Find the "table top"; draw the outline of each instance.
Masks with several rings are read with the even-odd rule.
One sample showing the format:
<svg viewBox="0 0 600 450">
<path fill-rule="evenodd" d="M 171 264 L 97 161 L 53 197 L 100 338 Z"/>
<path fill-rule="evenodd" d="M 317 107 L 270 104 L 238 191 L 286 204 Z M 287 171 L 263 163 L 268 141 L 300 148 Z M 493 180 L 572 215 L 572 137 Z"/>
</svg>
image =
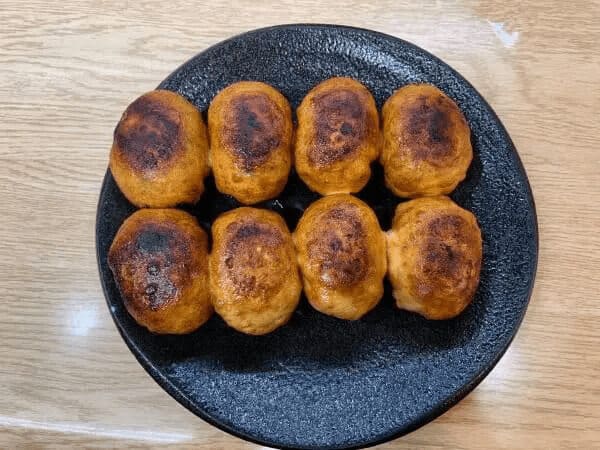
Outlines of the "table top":
<svg viewBox="0 0 600 450">
<path fill-rule="evenodd" d="M 142 369 L 120 338 L 104 302 L 97 271 L 94 244 L 95 209 L 115 125 L 127 103 L 156 84 L 192 55 L 227 37 L 261 26 L 295 22 L 339 23 L 373 29 L 406 39 L 437 55 L 464 75 L 492 105 L 512 136 L 530 178 L 539 214 L 540 255 L 537 279 L 530 307 L 517 337 L 498 365 L 475 391 L 440 418 L 405 437 L 386 444 L 381 448 L 600 448 L 600 203 L 600 141 L 597 122 L 600 118 L 600 5 L 596 2 L 554 0 L 537 6 L 514 0 L 482 2 L 437 2 L 426 5 L 409 1 L 329 2 L 321 0 L 239 1 L 235 7 L 226 2 L 195 3 L 174 1 L 22 2 L 0 0 L 0 231 L 0 447 L 62 445 L 173 445 L 212 449 L 258 449 L 203 422 L 168 396 Z"/>
</svg>

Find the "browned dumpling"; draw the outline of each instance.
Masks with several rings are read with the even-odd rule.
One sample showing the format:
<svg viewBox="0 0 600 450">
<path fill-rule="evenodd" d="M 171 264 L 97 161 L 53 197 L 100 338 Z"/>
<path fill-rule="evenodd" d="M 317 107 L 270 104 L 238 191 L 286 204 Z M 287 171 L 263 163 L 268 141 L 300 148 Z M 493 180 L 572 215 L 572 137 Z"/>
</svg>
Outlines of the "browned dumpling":
<svg viewBox="0 0 600 450">
<path fill-rule="evenodd" d="M 436 197 L 421 198 L 402 203 L 397 207 L 391 230 L 387 234 L 388 273 L 393 289 L 393 295 L 399 308 L 416 312 L 430 319 L 449 319 L 461 313 L 471 301 L 478 287 L 482 255 L 482 242 L 481 233 L 474 215 L 458 206 L 449 197 L 440 196 Z"/>
<path fill-rule="evenodd" d="M 326 80 L 314 87 L 303 99 L 297 111 L 298 124 L 295 141 L 295 166 L 299 175 L 310 189 L 323 195 L 359 192 L 366 184 L 371 176 L 370 163 L 379 157 L 379 120 L 375 102 L 369 90 L 356 80 L 341 77 Z"/>
<path fill-rule="evenodd" d="M 244 207 L 226 212 L 217 218 L 212 226 L 213 248 L 210 260 L 210 284 L 213 303 L 216 311 L 231 327 L 246 334 L 257 335 L 269 333 L 287 322 L 292 315 L 299 301 L 301 290 L 301 283 L 295 257 L 292 239 L 286 224 L 278 214 L 267 210 Z"/>
<path fill-rule="evenodd" d="M 431 196 L 451 193 L 465 177 L 473 157 L 469 126 L 455 102 L 434 86 L 427 84 L 414 84 L 398 89 L 386 102 L 382 110 L 383 128 L 383 147 L 380 160 L 384 168 L 386 186 L 397 196 L 412 198 L 422 196 Z"/>
<path fill-rule="evenodd" d="M 229 85 L 214 98 L 208 110 L 208 123 L 211 147 L 211 161 L 217 189 L 222 192 L 231 195 L 244 204 L 252 204 L 276 197 L 283 189 L 287 181 L 292 162 L 291 146 L 293 130 L 290 105 L 284 96 L 274 88 L 264 83 L 252 81 L 243 81 Z"/>
<path fill-rule="evenodd" d="M 194 331 L 209 319 L 213 311 L 209 296 L 208 273 L 208 236 L 192 216 L 182 211 L 173 209 L 140 209 L 127 218 L 118 231 L 109 250 L 108 261 L 126 308 L 133 318 L 141 325 L 156 333 L 169 334 L 184 334 Z"/>
<path fill-rule="evenodd" d="M 155 90 L 141 96 L 128 106 L 114 132 L 114 139 L 110 156 L 110 169 L 118 186 L 127 199 L 136 206 L 159 208 L 172 207 L 182 203 L 195 203 L 204 191 L 204 178 L 209 173 L 208 160 L 208 140 L 205 126 L 199 111 L 184 98 L 174 92 L 163 90 Z"/>
<path fill-rule="evenodd" d="M 322 198 L 310 205 L 300 220 L 293 236 L 296 247 L 299 266 L 302 272 L 305 293 L 312 306 L 323 313 L 344 319 L 357 320 L 376 306 L 383 294 L 383 281 L 386 271 L 385 240 L 376 216 L 369 206 L 357 198 L 347 194 L 338 194 Z"/>
</svg>

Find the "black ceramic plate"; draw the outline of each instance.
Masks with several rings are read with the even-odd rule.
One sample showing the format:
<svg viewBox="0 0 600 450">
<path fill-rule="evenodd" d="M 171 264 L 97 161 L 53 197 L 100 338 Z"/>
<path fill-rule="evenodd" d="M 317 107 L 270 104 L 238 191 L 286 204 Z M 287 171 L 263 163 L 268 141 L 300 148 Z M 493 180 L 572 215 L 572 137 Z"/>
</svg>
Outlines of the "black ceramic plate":
<svg viewBox="0 0 600 450">
<path fill-rule="evenodd" d="M 345 27 L 321 25 L 290 25 L 252 31 L 217 44 L 188 61 L 161 83 L 159 87 L 179 92 L 204 112 L 217 92 L 232 82 L 247 79 L 264 81 L 278 88 L 295 108 L 311 87 L 331 76 L 351 76 L 368 86 L 380 106 L 396 88 L 412 82 L 432 82 L 457 102 L 471 126 L 475 157 L 467 178 L 452 195 L 456 202 L 475 213 L 483 230 L 484 252 L 480 286 L 472 305 L 455 320 L 436 322 L 394 308 L 388 285 L 379 307 L 357 322 L 342 321 L 315 312 L 304 298 L 289 324 L 264 337 L 251 337 L 235 332 L 216 316 L 194 334 L 181 337 L 153 335 L 136 324 L 126 312 L 107 264 L 107 250 L 120 224 L 135 208 L 122 197 L 109 172 L 104 180 L 97 215 L 97 253 L 103 287 L 112 316 L 127 345 L 150 375 L 172 396 L 197 415 L 220 428 L 245 439 L 275 447 L 304 448 L 344 448 L 369 446 L 403 435 L 437 417 L 471 391 L 495 365 L 513 338 L 525 313 L 534 280 L 537 256 L 537 227 L 534 203 L 524 169 L 507 132 L 488 104 L 466 80 L 440 60 L 410 43 L 376 32 Z M 277 199 L 261 205 L 282 214 L 292 230 L 304 209 L 317 197 L 293 173 L 286 189 Z M 359 196 L 374 208 L 384 229 L 388 228 L 397 199 L 384 188 L 380 166 L 374 164 L 372 180 Z M 238 206 L 234 200 L 217 192 L 211 178 L 206 192 L 196 206 L 189 209 L 207 230 L 217 214 Z"/>
</svg>

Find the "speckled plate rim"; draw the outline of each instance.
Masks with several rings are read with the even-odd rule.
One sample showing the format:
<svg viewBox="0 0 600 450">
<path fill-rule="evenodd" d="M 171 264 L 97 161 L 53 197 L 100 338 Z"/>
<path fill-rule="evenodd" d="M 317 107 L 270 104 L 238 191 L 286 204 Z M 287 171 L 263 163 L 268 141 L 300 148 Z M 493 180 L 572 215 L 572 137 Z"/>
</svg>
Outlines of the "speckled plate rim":
<svg viewBox="0 0 600 450">
<path fill-rule="evenodd" d="M 431 53 L 416 45 L 397 37 L 364 28 L 332 24 L 296 23 L 298 24 L 285 24 L 255 29 L 236 35 L 212 45 L 178 66 L 172 73 L 177 72 L 207 52 L 214 50 L 232 41 L 271 30 L 284 30 L 288 31 L 303 30 L 346 30 L 360 33 L 366 36 L 374 35 L 414 48 L 451 72 L 474 92 L 480 102 L 495 121 L 506 142 L 510 145 L 517 167 L 526 185 L 527 199 L 532 208 L 534 242 L 535 252 L 531 277 L 529 282 L 523 309 L 513 332 L 505 342 L 493 361 L 482 371 L 465 384 L 449 401 L 441 403 L 427 413 L 414 418 L 411 424 L 358 445 L 349 446 L 345 445 L 326 447 L 330 449 L 360 449 L 374 446 L 396 439 L 412 432 L 432 421 L 446 412 L 473 391 L 494 368 L 506 352 L 520 328 L 531 298 L 537 271 L 539 252 L 539 228 L 535 203 L 530 183 L 518 152 L 504 125 L 490 105 L 471 83 L 449 65 Z M 123 340 L 138 361 L 146 371 L 168 394 L 193 413 L 208 423 L 230 434 L 256 444 L 289 450 L 299 448 L 282 446 L 277 442 L 259 439 L 249 434 L 229 426 L 199 408 L 176 386 L 160 372 L 133 341 L 116 317 L 111 308 L 108 291 L 102 277 L 98 227 L 100 218 L 100 209 L 104 201 L 109 171 L 107 170 L 103 180 L 97 208 L 95 233 L 96 255 L 103 293 L 112 318 Z M 309 450 L 324 448 L 316 446 L 300 447 Z"/>
</svg>

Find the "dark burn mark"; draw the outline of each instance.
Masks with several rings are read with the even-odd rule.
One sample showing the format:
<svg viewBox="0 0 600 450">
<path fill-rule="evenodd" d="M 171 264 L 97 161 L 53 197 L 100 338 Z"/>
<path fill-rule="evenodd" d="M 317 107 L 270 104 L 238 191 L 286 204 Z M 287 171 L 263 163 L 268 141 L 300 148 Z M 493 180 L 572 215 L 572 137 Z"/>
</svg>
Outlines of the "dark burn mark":
<svg viewBox="0 0 600 450">
<path fill-rule="evenodd" d="M 423 95 L 418 98 L 415 104 L 408 108 L 407 114 L 407 130 L 415 159 L 434 161 L 437 159 L 441 159 L 451 154 L 453 146 L 452 145 L 451 135 L 453 131 L 453 125 L 450 117 L 452 106 L 446 98 L 442 97 L 431 99 Z"/>
<path fill-rule="evenodd" d="M 444 248 L 447 254 L 447 259 L 450 261 L 456 259 L 456 253 L 455 255 L 453 248 L 448 245 L 444 244 Z"/>
<path fill-rule="evenodd" d="M 281 249 L 284 244 L 284 238 L 277 227 L 268 223 L 262 223 L 251 220 L 241 222 L 234 222 L 228 225 L 226 230 L 227 234 L 223 256 L 223 261 L 227 274 L 227 278 L 231 281 L 234 291 L 239 295 L 251 295 L 260 292 L 265 292 L 275 287 L 279 282 L 277 275 L 283 261 Z"/>
<path fill-rule="evenodd" d="M 367 127 L 372 125 L 367 123 L 367 113 L 365 107 L 358 94 L 350 90 L 343 89 L 323 93 L 313 99 L 314 110 L 315 144 L 309 149 L 308 158 L 313 165 L 326 166 L 349 156 L 359 148 L 367 133 Z"/>
<path fill-rule="evenodd" d="M 353 133 L 353 129 L 351 125 L 346 122 L 345 122 L 341 125 L 340 129 L 341 133 L 346 136 L 350 135 Z"/>
<path fill-rule="evenodd" d="M 276 104 L 265 94 L 240 94 L 230 102 L 230 115 L 227 119 L 223 131 L 223 142 L 232 152 L 242 170 L 246 172 L 251 172 L 259 166 L 267 161 L 271 152 L 280 145 L 285 125 L 283 115 Z"/>
<path fill-rule="evenodd" d="M 249 128 L 253 130 L 260 130 L 262 125 L 258 122 L 256 114 L 246 109 L 243 114 L 247 114 L 246 119 L 246 123 Z"/>
<path fill-rule="evenodd" d="M 442 215 L 431 220 L 428 225 L 428 231 L 433 235 L 442 238 L 449 238 L 453 240 L 458 240 L 461 236 L 463 232 L 468 226 L 467 222 L 462 217 L 455 215 Z"/>
<path fill-rule="evenodd" d="M 453 250 L 451 247 L 440 242 L 430 241 L 426 244 L 424 262 L 425 260 L 424 272 L 431 276 L 438 278 L 446 278 L 459 280 L 461 271 L 462 263 L 461 255 Z"/>
<path fill-rule="evenodd" d="M 243 240 L 247 238 L 255 236 L 259 236 L 265 232 L 264 228 L 255 223 L 248 223 L 239 227 L 236 232 L 234 238 L 236 240 Z M 265 233 L 271 237 L 272 233 Z"/>
<path fill-rule="evenodd" d="M 177 111 L 167 106 L 159 100 L 146 95 L 135 100 L 127 109 L 115 130 L 114 137 L 116 143 L 123 156 L 132 169 L 142 172 L 152 172 L 164 168 L 181 150 L 181 121 Z"/>
<path fill-rule="evenodd" d="M 330 210 L 319 219 L 317 228 L 314 236 L 308 243 L 308 255 L 311 260 L 316 262 L 319 268 L 319 277 L 324 284 L 331 289 L 352 286 L 364 280 L 367 275 L 369 267 L 369 258 L 364 227 L 356 209 L 349 205 L 343 205 Z"/>
<path fill-rule="evenodd" d="M 145 231 L 138 235 L 137 242 L 137 246 L 139 250 L 145 253 L 155 253 L 163 251 L 168 248 L 169 239 L 172 238 L 171 233 L 166 233 L 163 231 L 149 229 Z"/>
<path fill-rule="evenodd" d="M 440 143 L 446 138 L 445 133 L 448 127 L 448 121 L 446 115 L 442 112 L 436 109 L 431 113 L 427 131 L 429 135 L 430 140 L 435 143 Z"/>
<path fill-rule="evenodd" d="M 329 245 L 330 249 L 334 252 L 337 252 L 341 250 L 342 248 L 342 242 L 339 238 L 335 237 L 333 238 L 332 238 Z"/>
<path fill-rule="evenodd" d="M 141 226 L 132 234 L 130 239 L 109 254 L 109 263 L 124 299 L 132 304 L 137 308 L 147 308 L 153 311 L 158 311 L 177 299 L 179 286 L 191 278 L 191 265 L 183 263 L 192 259 L 190 238 L 170 223 L 152 223 Z"/>
<path fill-rule="evenodd" d="M 468 223 L 461 217 L 453 215 L 444 215 L 435 218 L 428 223 L 427 230 L 429 238 L 425 242 L 423 251 L 424 259 L 424 272 L 432 277 L 439 278 L 444 278 L 454 280 L 459 283 L 462 277 L 464 268 L 471 265 L 468 255 L 463 249 L 469 247 L 469 236 Z"/>
</svg>

